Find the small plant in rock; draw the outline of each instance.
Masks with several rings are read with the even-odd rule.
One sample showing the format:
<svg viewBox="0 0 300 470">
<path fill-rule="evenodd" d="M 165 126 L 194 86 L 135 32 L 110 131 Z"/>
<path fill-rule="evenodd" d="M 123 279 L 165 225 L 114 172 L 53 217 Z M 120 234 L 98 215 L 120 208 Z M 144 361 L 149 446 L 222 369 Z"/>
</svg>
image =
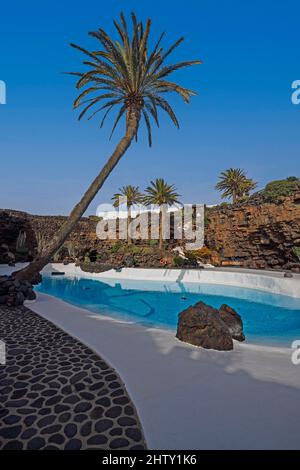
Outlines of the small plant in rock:
<svg viewBox="0 0 300 470">
<path fill-rule="evenodd" d="M 122 243 L 119 241 L 114 244 L 110 246 L 109 251 L 112 254 L 119 253 L 122 248 Z"/>
<path fill-rule="evenodd" d="M 152 247 L 150 246 L 144 246 L 142 249 L 142 254 L 145 255 L 152 255 L 154 251 Z"/>
<path fill-rule="evenodd" d="M 292 250 L 295 255 L 296 255 L 299 260 L 300 260 L 300 247 L 298 246 L 293 247 L 293 250 Z"/>
<path fill-rule="evenodd" d="M 130 245 L 128 248 L 130 249 L 128 251 L 133 254 L 142 254 L 143 252 L 143 247 L 138 246 L 134 245 Z"/>
<path fill-rule="evenodd" d="M 67 241 L 64 245 L 64 246 L 68 252 L 69 259 L 70 258 L 71 258 L 75 259 L 78 253 L 76 252 L 78 251 L 75 245 L 72 241 Z"/>
<path fill-rule="evenodd" d="M 173 259 L 173 263 L 175 267 L 183 267 L 185 265 L 186 261 L 185 259 L 179 256 L 174 256 Z"/>
<path fill-rule="evenodd" d="M 38 232 L 35 234 L 37 245 L 36 251 L 37 249 L 37 254 L 39 255 L 43 252 L 46 247 L 47 243 L 45 236 L 40 232 Z"/>
<path fill-rule="evenodd" d="M 206 260 L 210 258 L 212 254 L 212 252 L 208 247 L 204 246 L 203 247 L 193 252 L 197 260 Z"/>
</svg>

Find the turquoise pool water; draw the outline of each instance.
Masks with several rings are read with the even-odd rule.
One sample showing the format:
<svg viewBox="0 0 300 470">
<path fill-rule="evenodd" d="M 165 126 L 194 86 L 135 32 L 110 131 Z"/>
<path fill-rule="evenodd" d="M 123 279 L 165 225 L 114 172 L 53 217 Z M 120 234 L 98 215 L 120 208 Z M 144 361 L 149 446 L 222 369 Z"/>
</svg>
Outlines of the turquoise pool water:
<svg viewBox="0 0 300 470">
<path fill-rule="evenodd" d="M 95 280 L 72 277 L 58 276 L 60 277 L 44 277 L 42 282 L 37 289 L 41 292 L 52 295 L 77 306 L 108 316 L 132 321 L 144 325 L 172 329 L 176 329 L 178 314 L 187 307 L 201 300 L 208 304 L 218 308 L 224 303 L 228 304 L 236 310 L 242 317 L 247 341 L 258 343 L 286 346 L 290 346 L 292 341 L 300 338 L 300 300 L 291 297 L 271 294 L 257 290 L 217 285 L 190 283 L 186 283 L 146 281 L 127 281 Z"/>
</svg>

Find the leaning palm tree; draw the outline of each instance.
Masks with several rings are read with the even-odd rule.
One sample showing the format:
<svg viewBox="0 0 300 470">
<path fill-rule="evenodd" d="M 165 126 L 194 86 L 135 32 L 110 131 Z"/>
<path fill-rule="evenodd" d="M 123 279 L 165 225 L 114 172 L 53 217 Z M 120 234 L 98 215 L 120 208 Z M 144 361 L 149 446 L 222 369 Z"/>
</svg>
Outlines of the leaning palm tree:
<svg viewBox="0 0 300 470">
<path fill-rule="evenodd" d="M 162 251 L 163 247 L 164 219 L 165 214 L 164 212 L 167 206 L 170 206 L 174 204 L 179 203 L 178 197 L 180 196 L 176 191 L 175 185 L 168 185 L 163 178 L 159 178 L 154 181 L 152 180 L 150 184 L 145 190 L 144 204 L 149 205 L 158 206 L 160 210 L 159 215 L 159 247 Z"/>
<path fill-rule="evenodd" d="M 127 240 L 130 245 L 132 241 L 130 233 L 131 213 L 132 206 L 143 203 L 143 196 L 139 189 L 140 188 L 136 186 L 128 185 L 119 189 L 119 192 L 114 194 L 112 198 L 114 207 L 119 207 L 121 204 L 126 203 L 127 209 L 127 221 L 128 233 Z"/>
<path fill-rule="evenodd" d="M 132 29 L 130 33 L 123 14 L 120 15 L 120 23 L 113 21 L 119 36 L 119 40 L 114 40 L 101 28 L 89 34 L 97 40 L 102 48 L 90 51 L 72 43 L 72 46 L 84 54 L 88 58 L 82 63 L 89 68 L 83 72 L 72 72 L 72 75 L 78 76 L 77 89 L 83 89 L 75 101 L 74 108 L 83 108 L 79 115 L 79 120 L 90 111 L 89 119 L 103 111 L 104 115 L 100 123 L 100 128 L 110 112 L 114 109 L 119 108 L 112 130 L 112 134 L 121 118 L 125 116 L 125 133 L 116 148 L 79 202 L 75 206 L 65 222 L 53 238 L 46 251 L 23 270 L 16 274 L 19 279 L 33 279 L 39 272 L 51 259 L 53 255 L 62 245 L 123 155 L 137 136 L 140 122 L 143 117 L 148 133 L 149 146 L 152 142 L 150 118 L 158 125 L 158 110 L 161 109 L 167 113 L 177 128 L 179 124 L 175 114 L 170 104 L 165 98 L 166 93 L 174 92 L 181 96 L 185 103 L 189 103 L 191 96 L 196 93 L 167 79 L 174 71 L 196 64 L 201 64 L 200 60 L 184 61 L 170 65 L 166 64 L 166 60 L 170 55 L 182 42 L 183 38 L 178 39 L 173 45 L 166 50 L 161 46 L 162 34 L 153 49 L 150 52 L 149 39 L 151 23 L 149 18 L 144 26 L 132 13 Z"/>
<path fill-rule="evenodd" d="M 221 198 L 227 198 L 232 197 L 233 203 L 236 203 L 240 198 L 244 196 L 248 196 L 251 190 L 255 189 L 257 185 L 252 179 L 248 179 L 243 169 L 238 169 L 230 168 L 220 174 L 219 181 L 215 187 L 217 190 L 222 191 Z"/>
</svg>

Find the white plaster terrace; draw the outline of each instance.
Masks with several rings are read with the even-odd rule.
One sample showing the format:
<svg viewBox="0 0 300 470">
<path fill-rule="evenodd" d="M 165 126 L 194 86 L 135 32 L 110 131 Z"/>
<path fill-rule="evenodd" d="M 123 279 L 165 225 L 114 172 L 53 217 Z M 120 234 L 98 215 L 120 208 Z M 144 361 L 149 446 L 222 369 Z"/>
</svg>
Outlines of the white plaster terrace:
<svg viewBox="0 0 300 470">
<path fill-rule="evenodd" d="M 179 342 L 171 331 L 145 327 L 132 323 L 109 318 L 69 304 L 50 296 L 38 293 L 37 301 L 27 304 L 32 310 L 48 319 L 90 347 L 113 366 L 123 379 L 140 416 L 149 449 L 299 449 L 300 389 L 300 366 L 295 366 L 291 361 L 291 349 L 268 347 L 236 343 L 234 351 L 222 352 L 204 350 Z M 299 275 L 290 279 L 284 278 L 282 273 L 252 272 L 237 270 L 192 270 L 188 271 L 168 270 L 124 270 L 120 273 L 108 272 L 100 274 L 85 273 L 70 265 L 49 265 L 46 270 L 56 270 L 85 277 L 113 280 L 131 275 L 131 280 L 147 276 L 147 280 L 170 280 L 180 282 L 216 282 L 255 288 L 299 297 Z"/>
</svg>

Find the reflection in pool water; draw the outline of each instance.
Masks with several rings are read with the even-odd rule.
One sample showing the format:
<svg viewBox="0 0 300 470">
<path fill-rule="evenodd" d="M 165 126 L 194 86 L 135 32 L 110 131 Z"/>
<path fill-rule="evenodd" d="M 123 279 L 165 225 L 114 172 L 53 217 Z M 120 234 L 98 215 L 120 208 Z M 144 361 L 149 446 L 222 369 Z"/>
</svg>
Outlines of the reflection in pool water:
<svg viewBox="0 0 300 470">
<path fill-rule="evenodd" d="M 218 308 L 224 303 L 228 304 L 240 314 L 243 320 L 245 333 L 247 341 L 259 343 L 289 346 L 293 340 L 300 339 L 300 299 L 279 295 L 272 294 L 257 290 L 219 285 L 152 281 L 125 281 L 97 280 L 64 276 L 60 277 L 44 277 L 42 284 L 37 287 L 39 291 L 59 298 L 70 303 L 110 317 L 120 318 L 149 326 L 176 329 L 178 314 L 187 307 L 201 300 L 208 304 Z"/>
</svg>

